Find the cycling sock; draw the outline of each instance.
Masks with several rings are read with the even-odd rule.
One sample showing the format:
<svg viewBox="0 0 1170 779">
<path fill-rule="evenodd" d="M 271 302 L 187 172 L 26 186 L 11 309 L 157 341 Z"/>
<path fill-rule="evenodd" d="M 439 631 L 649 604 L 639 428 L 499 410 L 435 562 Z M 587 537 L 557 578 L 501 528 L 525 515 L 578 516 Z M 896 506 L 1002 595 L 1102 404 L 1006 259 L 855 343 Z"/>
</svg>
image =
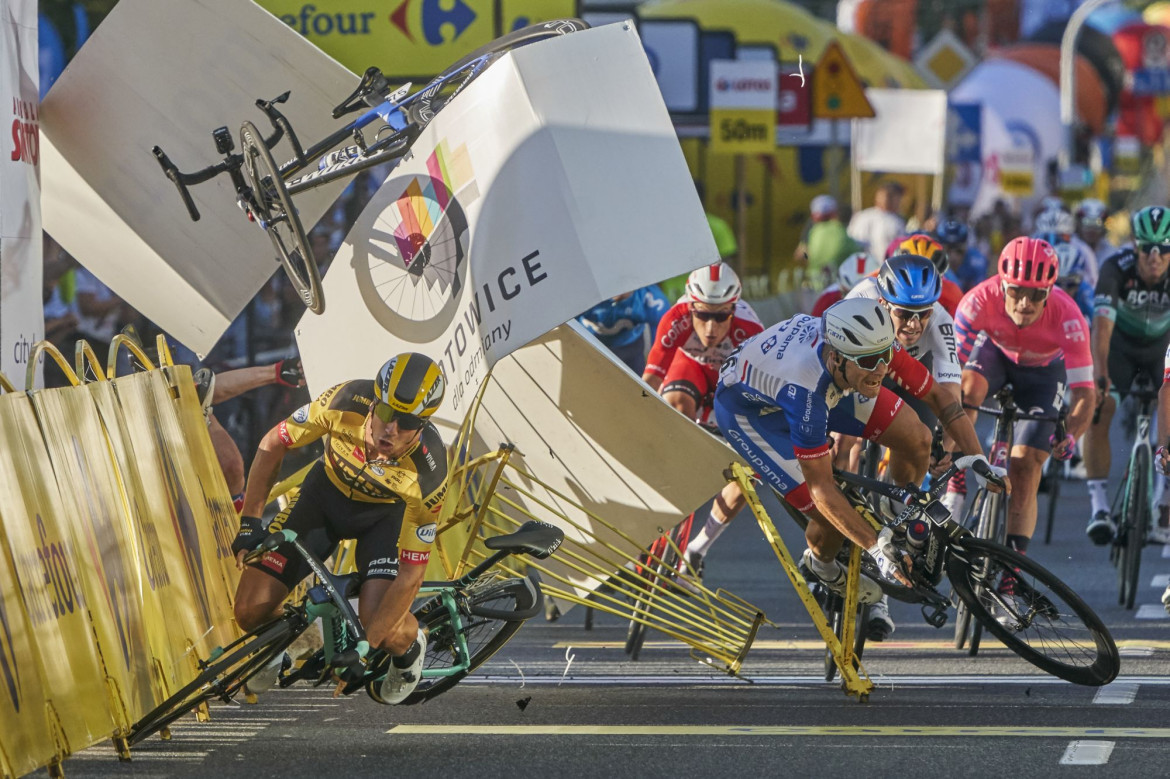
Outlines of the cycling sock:
<svg viewBox="0 0 1170 779">
<path fill-rule="evenodd" d="M 392 658 L 392 664 L 397 668 L 402 669 L 409 668 L 416 660 L 421 650 L 421 647 L 416 639 L 411 645 L 409 649 L 401 655 Z"/>
<path fill-rule="evenodd" d="M 827 562 L 821 560 L 814 554 L 809 554 L 809 565 L 813 573 L 819 578 L 827 581 L 835 579 L 840 572 L 840 566 L 835 559 Z"/>
<path fill-rule="evenodd" d="M 241 514 L 243 509 L 244 501 L 244 497 L 243 493 L 231 496 L 232 498 L 234 508 L 237 514 Z"/>
<path fill-rule="evenodd" d="M 1008 546 L 1015 551 L 1023 555 L 1027 553 L 1027 549 L 1030 542 L 1030 538 L 1026 536 L 1009 534 L 1006 538 Z"/>
<path fill-rule="evenodd" d="M 1091 510 L 1093 514 L 1103 511 L 1109 513 L 1110 508 L 1107 493 L 1107 480 L 1103 479 L 1091 479 L 1086 481 L 1091 502 Z"/>
<path fill-rule="evenodd" d="M 686 548 L 686 554 L 697 554 L 701 557 L 705 557 L 712 544 L 725 530 L 728 523 L 720 522 L 712 513 L 707 519 L 703 527 L 690 542 Z"/>
<path fill-rule="evenodd" d="M 960 470 L 952 477 L 947 487 L 947 491 L 966 495 L 967 491 L 965 475 L 965 470 Z"/>
</svg>

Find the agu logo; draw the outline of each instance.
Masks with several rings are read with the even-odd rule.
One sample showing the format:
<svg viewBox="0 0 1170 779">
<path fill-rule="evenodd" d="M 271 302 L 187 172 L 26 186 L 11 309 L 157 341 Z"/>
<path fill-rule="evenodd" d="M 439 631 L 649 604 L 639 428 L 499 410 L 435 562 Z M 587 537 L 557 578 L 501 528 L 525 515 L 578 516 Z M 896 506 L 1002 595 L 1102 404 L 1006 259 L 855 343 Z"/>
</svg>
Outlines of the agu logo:
<svg viewBox="0 0 1170 779">
<path fill-rule="evenodd" d="M 475 11 L 463 0 L 403 0 L 389 16 L 392 25 L 400 30 L 409 41 L 415 42 L 415 35 L 411 30 L 411 7 L 421 5 L 418 13 L 423 39 L 431 46 L 437 46 L 456 41 L 478 17 Z"/>
</svg>

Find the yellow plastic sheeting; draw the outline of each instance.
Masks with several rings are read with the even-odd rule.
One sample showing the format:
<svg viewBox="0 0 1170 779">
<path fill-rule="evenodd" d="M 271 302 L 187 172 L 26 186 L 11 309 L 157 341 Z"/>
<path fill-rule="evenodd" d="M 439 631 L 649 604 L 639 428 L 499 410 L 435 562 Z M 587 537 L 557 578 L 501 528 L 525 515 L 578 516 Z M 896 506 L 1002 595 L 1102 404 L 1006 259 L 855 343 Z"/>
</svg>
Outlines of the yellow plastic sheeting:
<svg viewBox="0 0 1170 779">
<path fill-rule="evenodd" d="M 20 714 L 26 727 L 50 729 L 46 721 L 46 701 L 54 707 L 67 748 L 79 749 L 111 735 L 117 725 L 109 708 L 104 666 L 93 641 L 93 630 L 87 614 L 95 606 L 86 596 L 80 551 L 65 521 L 66 509 L 53 478 L 53 469 L 30 403 L 24 393 L 0 395 L 0 513 L 3 519 L 0 541 L 18 584 L 25 625 L 32 634 L 12 638 L 9 650 L 22 686 Z M 20 765 L 33 756 L 16 752 L 6 725 L 0 736 L 8 760 Z M 39 673 L 44 685 L 40 698 L 34 697 L 33 680 Z M 11 648 L 30 645 L 36 655 L 31 657 Z M 21 623 L 12 619 L 6 626 L 15 631 Z"/>
<path fill-rule="evenodd" d="M 146 586 L 137 553 L 137 545 L 121 494 L 121 486 L 104 429 L 91 396 L 83 390 L 68 388 L 38 392 L 31 399 L 42 429 L 65 508 L 64 527 L 76 550 L 79 575 L 109 677 L 114 681 L 114 720 L 126 728 L 156 705 L 149 664 L 142 658 L 147 641 L 142 604 L 142 591 Z M 101 699 L 85 702 L 89 706 L 109 705 Z"/>
</svg>

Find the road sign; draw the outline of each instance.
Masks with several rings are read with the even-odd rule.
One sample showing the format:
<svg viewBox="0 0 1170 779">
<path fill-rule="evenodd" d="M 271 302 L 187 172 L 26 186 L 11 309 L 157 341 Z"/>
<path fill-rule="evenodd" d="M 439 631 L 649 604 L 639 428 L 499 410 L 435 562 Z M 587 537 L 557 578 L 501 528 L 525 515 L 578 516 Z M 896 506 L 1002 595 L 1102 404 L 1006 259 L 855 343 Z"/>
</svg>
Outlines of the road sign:
<svg viewBox="0 0 1170 779">
<path fill-rule="evenodd" d="M 811 103 L 809 87 L 807 81 L 809 74 L 806 70 L 803 74 L 797 66 L 782 65 L 778 78 L 777 125 L 781 127 L 801 127 L 808 128 L 811 122 Z"/>
<path fill-rule="evenodd" d="M 814 118 L 831 119 L 871 118 L 875 116 L 874 110 L 866 96 L 863 85 L 838 43 L 832 40 L 828 45 L 814 69 L 811 80 L 813 103 L 813 114 Z"/>
<path fill-rule="evenodd" d="M 710 152 L 715 153 L 766 153 L 775 149 L 777 84 L 777 64 L 770 60 L 712 60 L 710 64 Z"/>
<path fill-rule="evenodd" d="M 982 103 L 958 104 L 952 103 L 949 107 L 948 126 L 949 158 L 952 163 L 980 163 L 982 159 L 981 129 L 982 125 Z"/>
</svg>

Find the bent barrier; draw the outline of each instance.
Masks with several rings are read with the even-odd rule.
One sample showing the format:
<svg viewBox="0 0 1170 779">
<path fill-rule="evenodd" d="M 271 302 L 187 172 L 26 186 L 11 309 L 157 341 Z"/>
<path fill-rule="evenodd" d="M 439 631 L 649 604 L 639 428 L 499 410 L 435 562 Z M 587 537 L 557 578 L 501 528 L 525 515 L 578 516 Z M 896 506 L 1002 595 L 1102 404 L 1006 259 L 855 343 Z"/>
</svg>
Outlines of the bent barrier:
<svg viewBox="0 0 1170 779">
<path fill-rule="evenodd" d="M 78 344 L 78 367 L 97 379 L 81 384 L 60 353 L 45 341 L 35 346 L 30 363 L 43 354 L 56 361 L 75 384 L 67 388 L 17 392 L 7 379 L 0 380 L 0 556 L 0 773 L 17 777 L 46 765 L 55 776 L 64 756 L 111 737 L 124 754 L 121 738 L 131 724 L 196 675 L 198 656 L 236 636 L 231 601 L 236 579 L 229 546 L 237 519 L 208 436 L 188 366 L 154 368 L 132 343 L 116 340 L 111 351 L 130 347 L 149 370 L 107 380 L 87 344 Z"/>
</svg>

